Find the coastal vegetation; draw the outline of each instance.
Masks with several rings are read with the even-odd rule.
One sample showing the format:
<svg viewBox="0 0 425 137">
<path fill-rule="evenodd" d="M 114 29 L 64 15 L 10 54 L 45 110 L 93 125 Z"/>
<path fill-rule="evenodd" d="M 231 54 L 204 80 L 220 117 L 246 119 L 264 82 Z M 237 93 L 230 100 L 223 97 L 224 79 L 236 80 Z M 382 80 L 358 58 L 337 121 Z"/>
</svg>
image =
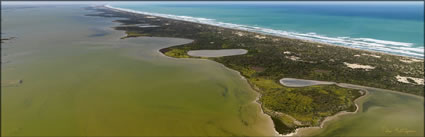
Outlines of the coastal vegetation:
<svg viewBox="0 0 425 137">
<path fill-rule="evenodd" d="M 170 19 L 113 10 L 103 7 L 97 7 L 98 14 L 92 14 L 88 16 L 116 17 L 127 18 L 115 21 L 122 24 L 114 29 L 126 31 L 127 36 L 122 38 L 145 36 L 185 38 L 195 40 L 191 43 L 166 48 L 159 50 L 167 56 L 178 58 L 200 58 L 191 56 L 186 53 L 191 50 L 222 49 L 246 49 L 249 53 L 242 55 L 229 56 L 213 58 L 206 58 L 219 62 L 232 69 L 239 71 L 248 81 L 254 89 L 261 93 L 260 101 L 265 113 L 271 116 L 279 133 L 290 133 L 299 127 L 314 126 L 319 126 L 325 117 L 333 115 L 341 111 L 356 111 L 354 100 L 366 92 L 353 89 L 344 88 L 334 85 L 321 85 L 295 88 L 285 87 L 278 83 L 281 78 L 294 78 L 327 81 L 332 81 L 340 83 L 347 83 L 393 90 L 421 96 L 424 96 L 423 74 L 424 65 L 422 60 L 399 56 L 353 49 L 337 46 L 295 39 L 266 35 L 250 32 Z M 161 27 L 139 27 L 135 24 L 147 24 Z M 400 81 L 397 76 L 408 77 L 405 81 Z M 422 79 L 422 83 L 414 80 L 412 78 Z"/>
</svg>

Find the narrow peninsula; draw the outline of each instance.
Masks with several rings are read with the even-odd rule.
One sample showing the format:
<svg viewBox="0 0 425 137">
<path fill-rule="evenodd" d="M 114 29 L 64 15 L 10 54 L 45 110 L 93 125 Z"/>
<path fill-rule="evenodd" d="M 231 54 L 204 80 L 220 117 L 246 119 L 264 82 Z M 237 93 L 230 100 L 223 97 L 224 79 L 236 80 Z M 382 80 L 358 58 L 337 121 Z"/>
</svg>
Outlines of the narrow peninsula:
<svg viewBox="0 0 425 137">
<path fill-rule="evenodd" d="M 392 90 L 420 96 L 424 96 L 424 83 L 423 79 L 424 71 L 423 59 L 419 59 L 382 53 L 368 51 L 297 39 L 281 37 L 197 23 L 135 13 L 102 6 L 87 8 L 91 10 L 95 10 L 99 12 L 88 16 L 118 17 L 117 22 L 122 23 L 114 29 L 124 31 L 127 35 L 122 38 L 141 37 L 171 37 L 193 39 L 192 43 L 165 48 L 159 51 L 166 55 L 177 58 L 200 58 L 209 59 L 223 64 L 227 67 L 238 71 L 246 78 L 253 88 L 262 94 L 259 101 L 265 113 L 271 116 L 277 131 L 281 134 L 287 134 L 293 132 L 298 128 L 305 127 L 320 126 L 326 117 L 332 116 L 342 111 L 353 112 L 357 109 L 354 100 L 367 93 L 356 89 L 345 88 L 334 84 L 323 84 L 300 87 L 289 87 L 281 84 L 281 79 L 286 78 L 336 82 L 337 83 L 346 83 Z M 231 56 L 196 56 L 190 51 L 209 50 L 221 50 L 224 49 L 234 49 L 243 50 L 239 54 Z"/>
</svg>

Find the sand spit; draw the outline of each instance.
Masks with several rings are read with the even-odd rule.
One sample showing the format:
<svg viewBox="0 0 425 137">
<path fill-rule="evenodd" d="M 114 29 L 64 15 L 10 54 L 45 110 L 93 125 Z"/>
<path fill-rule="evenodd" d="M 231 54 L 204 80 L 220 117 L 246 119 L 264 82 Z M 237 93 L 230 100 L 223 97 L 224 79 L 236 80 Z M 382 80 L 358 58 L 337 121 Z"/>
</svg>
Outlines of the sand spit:
<svg viewBox="0 0 425 137">
<path fill-rule="evenodd" d="M 219 50 L 191 50 L 187 52 L 188 55 L 198 57 L 221 57 L 225 56 L 242 55 L 248 53 L 248 51 L 244 49 L 221 49 Z"/>
<path fill-rule="evenodd" d="M 344 64 L 351 68 L 356 69 L 356 68 L 365 69 L 366 71 L 372 69 L 376 68 L 375 67 L 367 65 L 352 64 L 344 62 Z M 317 42 L 312 42 L 315 43 L 324 44 L 324 46 L 337 46 L 335 45 L 329 44 Z M 262 37 L 258 35 L 259 36 L 255 36 L 257 37 L 255 38 L 262 39 L 266 37 Z M 372 53 L 377 53 L 372 51 L 367 51 L 367 52 Z M 356 50 L 363 51 L 364 51 L 366 50 L 355 49 Z M 248 31 L 238 30 L 242 32 L 246 32 Z M 287 135 L 296 135 L 293 133 L 289 134 Z M 313 41 L 303 40 L 301 41 L 306 41 L 311 42 Z M 272 37 L 273 39 L 273 36 L 267 35 L 268 37 Z M 354 48 L 348 48 L 350 49 L 354 49 Z M 382 53 L 385 54 L 389 54 L 387 53 Z M 239 31 L 237 30 L 233 29 L 236 31 Z M 343 48 L 347 48 L 349 47 L 345 47 Z M 395 55 L 398 56 L 400 55 Z M 113 7 L 112 9 L 114 9 Z M 339 45 L 338 47 L 340 47 Z M 296 131 L 298 131 L 297 129 Z"/>
<path fill-rule="evenodd" d="M 355 69 L 363 69 L 367 71 L 374 69 L 375 69 L 375 67 L 368 65 L 353 64 L 345 62 L 344 63 L 345 65 L 350 68 Z"/>
</svg>

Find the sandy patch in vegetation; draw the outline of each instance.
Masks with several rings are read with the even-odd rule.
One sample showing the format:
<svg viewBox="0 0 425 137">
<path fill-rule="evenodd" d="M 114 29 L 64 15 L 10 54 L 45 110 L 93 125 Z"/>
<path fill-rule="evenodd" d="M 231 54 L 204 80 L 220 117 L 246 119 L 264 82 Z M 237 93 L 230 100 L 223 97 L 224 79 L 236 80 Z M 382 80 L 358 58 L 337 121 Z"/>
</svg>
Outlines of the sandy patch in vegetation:
<svg viewBox="0 0 425 137">
<path fill-rule="evenodd" d="M 293 61 L 302 61 L 300 57 L 294 56 L 286 56 L 284 57 Z"/>
<path fill-rule="evenodd" d="M 244 33 L 240 32 L 235 32 L 237 33 L 233 33 L 239 36 L 244 36 Z"/>
<path fill-rule="evenodd" d="M 285 51 L 282 53 L 287 54 L 291 54 L 291 52 L 289 51 Z"/>
<path fill-rule="evenodd" d="M 377 58 L 381 58 L 382 57 L 377 55 L 371 54 L 367 54 L 363 53 L 362 55 L 367 56 L 369 56 Z"/>
<path fill-rule="evenodd" d="M 368 56 L 377 58 L 381 58 L 381 56 L 376 55 L 372 54 L 368 54 L 364 53 L 360 55 L 359 54 L 353 55 L 356 57 L 364 56 Z"/>
<path fill-rule="evenodd" d="M 355 69 L 363 69 L 367 71 L 374 69 L 375 69 L 375 67 L 368 65 L 353 64 L 345 62 L 344 63 L 345 65 L 350 68 Z"/>
<path fill-rule="evenodd" d="M 293 61 L 303 62 L 312 63 L 318 63 L 316 61 L 312 61 L 302 60 L 300 57 L 292 55 L 293 56 L 284 56 L 284 57 Z M 286 51 L 282 53 L 287 55 L 294 54 L 288 51 Z"/>
<path fill-rule="evenodd" d="M 410 84 L 424 85 L 424 79 L 422 78 L 406 77 L 398 75 L 397 74 L 396 78 L 398 82 Z M 408 79 L 412 80 L 416 83 L 411 83 Z"/>
<path fill-rule="evenodd" d="M 146 16 L 146 18 L 153 19 L 157 17 L 151 16 Z"/>
<path fill-rule="evenodd" d="M 265 36 L 255 35 L 255 38 L 260 39 L 265 39 L 267 37 Z"/>
<path fill-rule="evenodd" d="M 424 62 L 422 60 L 416 59 L 400 59 L 399 61 L 406 63 L 420 62 Z"/>
</svg>

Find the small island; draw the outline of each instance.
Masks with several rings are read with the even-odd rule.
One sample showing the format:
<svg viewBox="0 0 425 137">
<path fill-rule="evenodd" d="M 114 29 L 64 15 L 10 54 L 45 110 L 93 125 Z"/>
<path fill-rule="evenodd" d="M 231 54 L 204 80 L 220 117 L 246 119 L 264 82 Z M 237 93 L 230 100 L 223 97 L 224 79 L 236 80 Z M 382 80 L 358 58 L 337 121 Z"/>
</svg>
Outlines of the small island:
<svg viewBox="0 0 425 137">
<path fill-rule="evenodd" d="M 259 101 L 265 113 L 271 117 L 279 134 L 287 134 L 293 132 L 298 128 L 305 127 L 320 126 L 325 119 L 342 111 L 354 112 L 358 109 L 353 101 L 366 94 L 366 91 L 341 87 L 333 83 L 346 83 L 392 90 L 420 96 L 424 95 L 424 83 L 423 79 L 424 71 L 423 59 L 419 59 L 382 53 L 368 51 L 297 39 L 281 37 L 196 23 L 134 13 L 103 6 L 86 8 L 100 12 L 87 16 L 120 17 L 116 22 L 122 23 L 114 29 L 124 31 L 127 35 L 122 38 L 141 37 L 171 37 L 193 39 L 192 43 L 165 48 L 160 50 L 165 55 L 176 58 L 203 58 L 212 60 L 223 64 L 227 67 L 235 70 L 245 77 L 251 86 L 261 94 Z M 283 78 L 289 78 L 322 81 L 329 81 L 332 83 L 294 87 L 285 86 L 280 83 Z M 205 51 L 212 50 L 225 50 L 242 50 L 235 54 L 216 54 Z M 199 52 L 194 54 L 194 50 L 206 52 L 209 56 L 200 56 Z M 150 27 L 139 27 L 143 24 Z"/>
</svg>

